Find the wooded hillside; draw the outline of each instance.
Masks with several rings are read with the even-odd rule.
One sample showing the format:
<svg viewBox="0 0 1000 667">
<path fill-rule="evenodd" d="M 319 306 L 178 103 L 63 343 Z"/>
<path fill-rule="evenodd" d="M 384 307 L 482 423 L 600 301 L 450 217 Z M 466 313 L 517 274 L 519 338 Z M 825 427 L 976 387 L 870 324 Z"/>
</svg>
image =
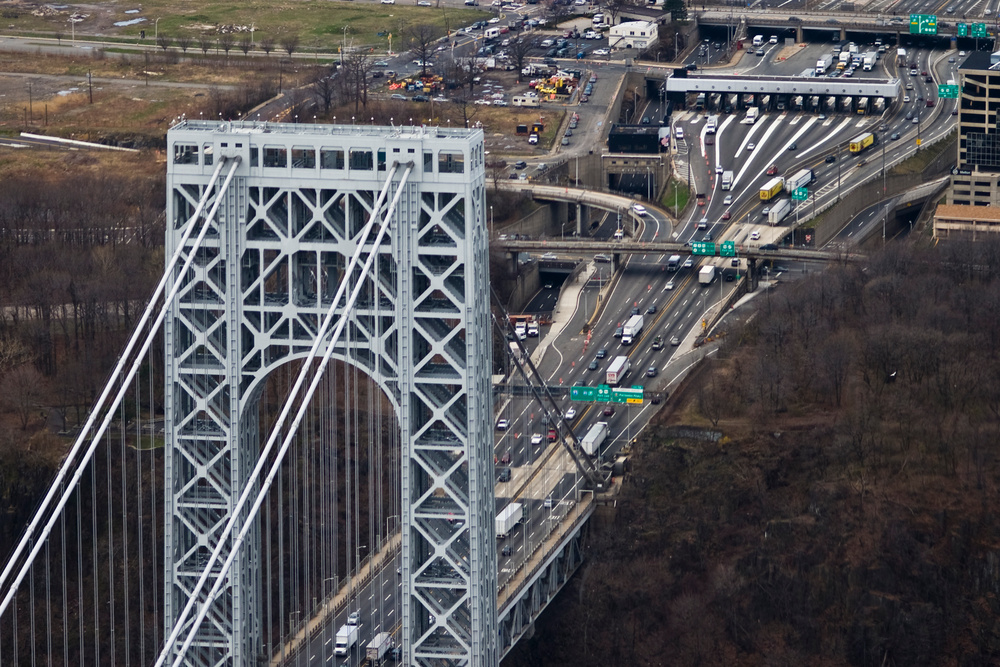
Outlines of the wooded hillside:
<svg viewBox="0 0 1000 667">
<path fill-rule="evenodd" d="M 1000 661 L 1000 545 L 998 441 L 1000 409 L 1000 245 L 893 247 L 859 266 L 842 266 L 755 297 L 756 316 L 732 327 L 718 356 L 700 367 L 681 395 L 672 397 L 636 449 L 616 515 L 596 522 L 585 564 L 537 624 L 534 638 L 519 643 L 506 665 L 988 665 Z M 674 438 L 678 425 L 690 425 L 705 438 Z"/>
</svg>

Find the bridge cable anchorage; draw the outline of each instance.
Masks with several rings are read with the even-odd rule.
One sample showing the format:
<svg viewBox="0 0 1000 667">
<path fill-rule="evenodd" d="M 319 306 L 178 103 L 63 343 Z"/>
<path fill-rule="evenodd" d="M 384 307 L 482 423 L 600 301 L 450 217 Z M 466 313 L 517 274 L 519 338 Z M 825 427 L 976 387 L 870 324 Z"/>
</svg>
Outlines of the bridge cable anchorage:
<svg viewBox="0 0 1000 667">
<path fill-rule="evenodd" d="M 189 616 L 237 521 L 242 520 L 243 524 L 215 581 L 188 630 L 183 645 L 171 663 L 172 667 L 179 667 L 196 635 L 236 558 L 248 532 L 253 528 L 255 520 L 312 398 L 347 322 L 346 315 L 339 318 L 326 350 L 305 394 L 299 403 L 299 408 L 247 515 L 242 517 L 245 505 L 254 489 L 253 481 L 259 476 L 299 392 L 325 338 L 354 269 L 365 246 L 361 243 L 353 255 L 308 356 L 303 359 L 302 368 L 253 470 L 250 475 L 215 548 L 204 566 L 200 577 L 163 647 L 154 667 L 161 667 Z M 401 195 L 414 165 L 409 161 L 372 245 L 372 249 L 343 310 L 345 314 L 350 312 L 364 286 L 365 281 L 378 254 L 377 250 L 388 230 Z M 360 237 L 365 238 L 369 235 L 400 164 L 395 162 L 390 170 L 368 222 Z"/>
<path fill-rule="evenodd" d="M 515 333 L 514 337 L 521 354 L 521 359 L 514 358 L 515 365 L 526 384 L 529 388 L 550 424 L 556 427 L 559 422 L 563 422 L 574 443 L 580 442 L 569 423 L 565 422 L 552 394 L 537 368 L 530 358 L 525 347 L 521 343 L 520 339 Z M 566 437 L 558 439 L 569 454 L 581 475 L 591 483 L 596 485 L 602 481 L 591 460 L 585 458 L 586 464 L 582 463 L 571 445 L 567 441 Z M 499 296 L 491 286 L 491 299 L 496 308 L 501 312 L 506 324 L 501 324 L 494 313 L 493 319 L 501 334 L 508 334 L 513 332 L 508 315 Z M 532 382 L 528 374 L 529 372 L 536 377 L 544 392 L 544 397 Z M 525 482 L 529 483 L 538 473 L 541 468 L 537 468 Z M 546 406 L 546 397 L 551 408 Z M 552 413 L 558 416 L 553 418 Z"/>
<path fill-rule="evenodd" d="M 201 230 L 167 296 L 126 377 L 122 379 L 121 387 L 105 417 L 62 495 L 38 538 L 33 536 L 52 499 L 62 485 L 85 438 L 104 405 L 115 377 L 120 375 L 135 344 L 141 338 L 140 334 L 184 249 L 183 243 L 178 246 L 120 358 L 79 437 L 64 461 L 46 496 L 19 542 L 0 577 L 0 588 L 2 588 L 26 545 L 34 540 L 35 544 L 0 604 L 0 617 L 4 614 L 52 529 L 77 486 L 101 439 L 114 417 L 115 410 L 128 390 L 160 326 L 188 271 L 217 211 L 221 198 L 220 194 L 202 225 Z M 233 161 L 220 192 L 227 189 L 240 162 L 240 157 L 221 159 L 183 235 L 183 241 L 189 239 L 205 206 L 210 199 L 213 188 L 226 161 Z"/>
</svg>

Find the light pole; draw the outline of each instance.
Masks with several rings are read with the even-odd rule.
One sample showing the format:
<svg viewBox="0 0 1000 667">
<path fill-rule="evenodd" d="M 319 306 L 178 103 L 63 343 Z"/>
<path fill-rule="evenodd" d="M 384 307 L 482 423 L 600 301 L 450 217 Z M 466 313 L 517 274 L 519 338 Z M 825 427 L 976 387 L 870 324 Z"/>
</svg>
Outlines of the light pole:
<svg viewBox="0 0 1000 667">
<path fill-rule="evenodd" d="M 493 207 L 491 204 L 489 208 L 490 210 L 490 235 L 491 237 L 495 234 L 494 220 Z"/>
<path fill-rule="evenodd" d="M 343 26 L 343 37 L 341 53 L 341 66 L 343 66 L 344 61 L 344 57 L 346 50 L 346 34 L 348 29 L 348 25 Z"/>
<path fill-rule="evenodd" d="M 159 17 L 155 19 L 154 24 L 154 43 L 158 42 L 158 21 L 159 21 L 161 17 Z"/>
</svg>

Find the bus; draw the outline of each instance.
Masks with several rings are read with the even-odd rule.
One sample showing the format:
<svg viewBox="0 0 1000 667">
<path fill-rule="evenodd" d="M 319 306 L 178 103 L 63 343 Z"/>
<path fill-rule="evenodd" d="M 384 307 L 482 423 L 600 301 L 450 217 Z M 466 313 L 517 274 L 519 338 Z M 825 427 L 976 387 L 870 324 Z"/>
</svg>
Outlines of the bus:
<svg viewBox="0 0 1000 667">
<path fill-rule="evenodd" d="M 699 93 L 696 99 L 695 108 L 699 111 L 705 109 L 706 99 L 706 93 Z"/>
<path fill-rule="evenodd" d="M 781 192 L 784 185 L 784 178 L 779 176 L 773 178 L 762 187 L 760 191 L 760 201 L 767 201 Z"/>
<path fill-rule="evenodd" d="M 870 146 L 874 145 L 877 141 L 877 137 L 874 133 L 868 132 L 853 138 L 848 146 L 851 153 L 859 153 Z"/>
</svg>

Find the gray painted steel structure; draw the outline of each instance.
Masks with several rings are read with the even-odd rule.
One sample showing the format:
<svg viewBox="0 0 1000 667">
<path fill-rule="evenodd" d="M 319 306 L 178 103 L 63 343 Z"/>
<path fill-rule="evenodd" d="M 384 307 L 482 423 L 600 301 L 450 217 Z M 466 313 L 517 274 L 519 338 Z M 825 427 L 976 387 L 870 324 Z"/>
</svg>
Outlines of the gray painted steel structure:
<svg viewBox="0 0 1000 667">
<path fill-rule="evenodd" d="M 378 252 L 366 301 L 345 314 L 351 323 L 333 354 L 370 374 L 396 407 L 404 450 L 402 459 L 403 651 L 408 665 L 494 665 L 498 663 L 494 513 L 491 359 L 483 133 L 479 130 L 183 121 L 168 132 L 167 254 L 169 258 L 203 194 L 220 201 L 219 211 L 168 318 L 165 329 L 166 373 L 165 617 L 168 631 L 184 606 L 260 452 L 257 403 L 270 370 L 306 355 L 352 254 Z M 183 663 L 191 665 L 249 665 L 261 657 L 260 535 L 251 536 Z M 385 243 L 375 249 L 358 236 L 387 178 L 400 188 L 395 164 L 414 163 Z M 238 162 L 232 183 L 224 190 L 212 175 L 217 161 Z"/>
<path fill-rule="evenodd" d="M 666 79 L 667 92 L 765 94 L 811 95 L 832 96 L 856 96 L 894 98 L 900 94 L 901 86 L 899 79 L 880 80 L 815 77 L 698 76 L 690 77 L 670 77 Z"/>
</svg>

